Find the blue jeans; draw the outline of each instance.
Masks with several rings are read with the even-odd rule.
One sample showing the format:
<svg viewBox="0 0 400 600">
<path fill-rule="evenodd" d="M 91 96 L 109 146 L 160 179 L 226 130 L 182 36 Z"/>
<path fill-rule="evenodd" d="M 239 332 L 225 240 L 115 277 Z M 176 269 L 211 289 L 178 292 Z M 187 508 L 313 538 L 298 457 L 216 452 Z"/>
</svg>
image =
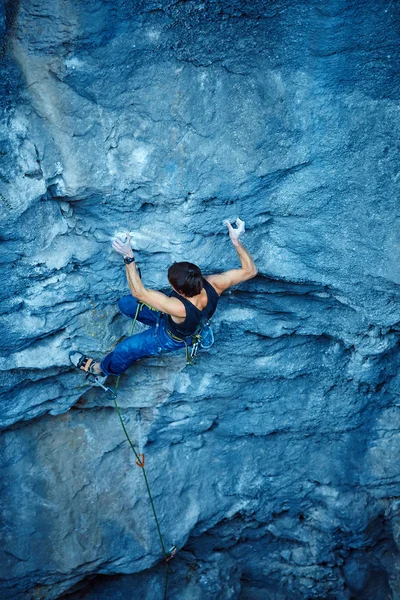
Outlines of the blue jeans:
<svg viewBox="0 0 400 600">
<path fill-rule="evenodd" d="M 151 328 L 141 333 L 132 336 L 119 343 L 112 352 L 107 355 L 101 362 L 100 366 L 105 375 L 120 375 L 129 368 L 134 362 L 143 357 L 155 356 L 160 354 L 185 348 L 185 343 L 176 341 L 171 338 L 166 331 L 164 319 L 159 311 L 153 310 L 144 305 L 139 312 L 137 320 L 147 325 L 151 325 Z M 133 296 L 129 295 L 120 299 L 118 303 L 119 308 L 122 313 L 129 317 L 134 318 L 136 313 L 138 302 Z M 191 337 L 186 339 L 187 346 L 191 344 Z"/>
</svg>

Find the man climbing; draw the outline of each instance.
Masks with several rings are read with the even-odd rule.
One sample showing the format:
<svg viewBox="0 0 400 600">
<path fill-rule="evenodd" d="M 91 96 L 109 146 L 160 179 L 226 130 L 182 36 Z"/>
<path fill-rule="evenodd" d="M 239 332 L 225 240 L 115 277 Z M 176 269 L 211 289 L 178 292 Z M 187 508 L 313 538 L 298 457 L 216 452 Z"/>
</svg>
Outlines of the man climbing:
<svg viewBox="0 0 400 600">
<path fill-rule="evenodd" d="M 237 218 L 235 228 L 226 220 L 230 238 L 238 254 L 242 268 L 204 277 L 198 266 L 188 262 L 176 262 L 168 269 L 168 279 L 173 291 L 168 296 L 158 291 L 148 289 L 143 284 L 136 267 L 129 234 L 126 234 L 126 241 L 116 237 L 112 245 L 114 250 L 123 256 L 126 267 L 127 282 L 132 295 L 125 296 L 117 303 L 122 313 L 143 323 L 151 327 L 145 331 L 129 337 L 120 343 L 101 362 L 76 351 L 70 352 L 70 359 L 73 365 L 85 372 L 96 376 L 119 375 L 140 358 L 177 350 L 191 345 L 194 335 L 198 333 L 215 311 L 220 295 L 229 288 L 254 277 L 257 273 L 257 269 L 251 256 L 239 239 L 244 230 L 244 222 Z"/>
</svg>

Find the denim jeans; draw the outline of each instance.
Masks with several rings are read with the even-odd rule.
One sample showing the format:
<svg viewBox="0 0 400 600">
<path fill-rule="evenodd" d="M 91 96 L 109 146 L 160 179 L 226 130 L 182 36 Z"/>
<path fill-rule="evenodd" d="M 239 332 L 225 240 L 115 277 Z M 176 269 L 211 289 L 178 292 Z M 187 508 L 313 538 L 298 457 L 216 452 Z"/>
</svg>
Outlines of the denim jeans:
<svg viewBox="0 0 400 600">
<path fill-rule="evenodd" d="M 134 362 L 143 357 L 155 356 L 160 354 L 185 348 L 185 343 L 176 341 L 171 338 L 166 331 L 164 319 L 159 311 L 153 310 L 144 305 L 139 312 L 137 320 L 152 327 L 145 331 L 129 337 L 118 344 L 113 351 L 106 356 L 101 362 L 101 369 L 105 375 L 120 375 L 129 368 Z M 127 295 L 120 299 L 118 303 L 119 308 L 122 313 L 129 317 L 134 318 L 136 313 L 138 302 L 133 296 Z M 185 339 L 188 346 L 191 344 L 191 337 Z"/>
</svg>

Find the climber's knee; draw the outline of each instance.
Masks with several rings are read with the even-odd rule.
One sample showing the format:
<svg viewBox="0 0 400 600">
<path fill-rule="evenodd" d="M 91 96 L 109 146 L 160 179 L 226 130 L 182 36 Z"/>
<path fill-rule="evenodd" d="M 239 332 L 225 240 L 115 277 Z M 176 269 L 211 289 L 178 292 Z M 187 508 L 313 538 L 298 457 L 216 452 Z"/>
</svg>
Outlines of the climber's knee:
<svg viewBox="0 0 400 600">
<path fill-rule="evenodd" d="M 137 301 L 132 295 L 128 295 L 121 298 L 118 302 L 118 307 L 121 313 L 125 315 L 133 318 L 135 316 L 137 308 Z"/>
</svg>

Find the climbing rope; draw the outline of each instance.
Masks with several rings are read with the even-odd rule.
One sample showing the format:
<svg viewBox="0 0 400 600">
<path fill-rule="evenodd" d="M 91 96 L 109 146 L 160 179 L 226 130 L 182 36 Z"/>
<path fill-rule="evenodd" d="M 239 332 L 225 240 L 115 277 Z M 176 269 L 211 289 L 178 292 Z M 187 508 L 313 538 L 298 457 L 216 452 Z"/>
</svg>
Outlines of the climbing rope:
<svg viewBox="0 0 400 600">
<path fill-rule="evenodd" d="M 139 419 L 138 424 L 138 434 L 139 452 L 137 452 L 126 428 L 117 400 L 120 377 L 118 375 L 114 390 L 105 386 L 96 380 L 96 384 L 103 388 L 104 390 L 112 393 L 114 405 L 118 415 L 123 430 L 129 444 L 136 458 L 136 463 L 141 469 L 144 479 L 154 518 L 158 534 L 165 563 L 165 575 L 164 600 L 166 600 L 167 596 L 169 573 L 169 562 L 176 552 L 176 547 L 174 546 L 167 552 L 163 538 L 152 495 L 145 467 L 145 461 L 141 439 L 141 423 Z M 142 308 L 142 304 L 138 303 L 135 316 L 133 321 L 130 335 L 132 335 L 136 324 L 139 312 Z"/>
</svg>

